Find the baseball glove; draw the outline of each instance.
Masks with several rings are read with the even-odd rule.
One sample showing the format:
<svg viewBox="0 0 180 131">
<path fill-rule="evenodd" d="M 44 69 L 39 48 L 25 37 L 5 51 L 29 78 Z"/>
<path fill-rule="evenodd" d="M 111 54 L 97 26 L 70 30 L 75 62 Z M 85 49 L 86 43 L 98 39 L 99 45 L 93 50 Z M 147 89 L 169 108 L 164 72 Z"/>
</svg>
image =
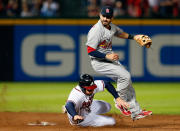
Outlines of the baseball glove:
<svg viewBox="0 0 180 131">
<path fill-rule="evenodd" d="M 151 44 L 152 46 L 152 41 L 150 37 L 146 35 L 136 35 L 135 34 L 134 39 L 140 46 L 145 46 L 146 48 L 150 48 Z"/>
</svg>

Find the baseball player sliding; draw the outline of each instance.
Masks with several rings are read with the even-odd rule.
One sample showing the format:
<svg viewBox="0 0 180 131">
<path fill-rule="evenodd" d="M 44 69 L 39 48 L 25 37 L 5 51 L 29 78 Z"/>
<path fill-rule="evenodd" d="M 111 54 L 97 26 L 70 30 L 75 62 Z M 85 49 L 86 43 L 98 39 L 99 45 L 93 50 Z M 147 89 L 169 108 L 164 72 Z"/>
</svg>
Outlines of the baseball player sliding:
<svg viewBox="0 0 180 131">
<path fill-rule="evenodd" d="M 111 78 L 115 81 L 117 82 L 117 87 L 116 89 L 120 97 L 124 100 L 129 103 L 130 107 L 129 109 L 126 108 L 122 106 L 117 105 L 117 103 L 115 103 L 116 108 L 117 108 L 121 111 L 123 115 L 130 116 L 133 120 L 137 120 L 138 119 L 143 118 L 152 114 L 152 111 L 146 111 L 141 109 L 140 106 L 136 100 L 136 97 L 134 88 L 132 87 L 132 83 L 130 74 L 123 66 L 119 61 L 119 57 L 118 54 L 114 53 L 112 50 L 112 37 L 115 36 L 120 38 L 129 39 L 133 39 L 142 46 L 144 46 L 147 48 L 151 47 L 152 42 L 150 38 L 146 35 L 132 35 L 125 32 L 122 29 L 115 25 L 111 23 L 111 22 L 113 18 L 113 8 L 109 6 L 106 6 L 101 9 L 100 15 L 100 19 L 99 20 L 90 30 L 87 37 L 87 44 L 86 42 L 88 55 L 89 55 L 91 60 L 91 64 L 93 68 L 96 72 L 104 75 Z"/>
<path fill-rule="evenodd" d="M 111 117 L 99 115 L 110 111 L 111 107 L 110 104 L 104 101 L 98 100 L 93 100 L 95 93 L 99 92 L 104 91 L 104 87 L 105 88 L 113 95 L 116 102 L 118 106 L 122 106 L 128 108 L 129 108 L 129 104 L 120 98 L 118 94 L 113 86 L 110 82 L 99 80 L 93 80 L 93 77 L 87 74 L 84 74 L 80 76 L 79 84 L 74 88 L 72 90 L 69 96 L 65 106 L 69 120 L 72 125 L 87 126 L 91 126 L 96 127 L 100 126 L 113 125 L 115 124 L 115 120 Z"/>
</svg>

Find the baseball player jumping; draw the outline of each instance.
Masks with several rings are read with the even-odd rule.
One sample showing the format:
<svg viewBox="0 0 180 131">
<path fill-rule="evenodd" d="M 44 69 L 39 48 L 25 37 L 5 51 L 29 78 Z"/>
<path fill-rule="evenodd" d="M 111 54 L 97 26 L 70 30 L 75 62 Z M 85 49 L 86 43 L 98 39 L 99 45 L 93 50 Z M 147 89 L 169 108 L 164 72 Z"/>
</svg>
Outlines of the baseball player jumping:
<svg viewBox="0 0 180 131">
<path fill-rule="evenodd" d="M 65 106 L 69 120 L 71 125 L 88 126 L 98 127 L 99 126 L 113 125 L 116 123 L 115 122 L 114 118 L 106 116 L 99 115 L 110 111 L 111 107 L 110 104 L 104 101 L 100 100 L 93 100 L 94 95 L 98 92 L 104 91 L 104 87 L 105 88 L 113 95 L 116 102 L 118 106 L 122 106 L 128 108 L 129 108 L 129 104 L 120 98 L 118 94 L 113 86 L 110 82 L 99 80 L 93 80 L 93 77 L 87 74 L 84 74 L 80 76 L 79 84 L 74 88 L 72 90 L 69 96 Z"/>
<path fill-rule="evenodd" d="M 114 53 L 112 50 L 112 37 L 115 36 L 120 38 L 129 39 L 133 39 L 137 42 L 142 46 L 144 46 L 147 48 L 151 47 L 152 42 L 150 38 L 146 35 L 132 35 L 125 32 L 122 29 L 115 25 L 111 23 L 111 22 L 113 18 L 113 8 L 109 6 L 106 6 L 101 9 L 100 15 L 100 19 L 99 20 L 90 30 L 87 37 L 87 52 L 91 59 L 91 64 L 94 70 L 99 73 L 111 78 L 115 81 L 117 82 L 117 87 L 116 89 L 120 97 L 124 100 L 129 103 L 130 107 L 129 109 L 126 108 L 115 103 L 116 108 L 120 110 L 123 115 L 130 116 L 133 120 L 137 120 L 138 119 L 143 118 L 152 114 L 152 111 L 146 111 L 141 109 L 140 106 L 136 100 L 136 97 L 134 88 L 132 87 L 132 83 L 130 74 L 123 66 L 119 61 L 119 57 L 118 54 Z"/>
</svg>

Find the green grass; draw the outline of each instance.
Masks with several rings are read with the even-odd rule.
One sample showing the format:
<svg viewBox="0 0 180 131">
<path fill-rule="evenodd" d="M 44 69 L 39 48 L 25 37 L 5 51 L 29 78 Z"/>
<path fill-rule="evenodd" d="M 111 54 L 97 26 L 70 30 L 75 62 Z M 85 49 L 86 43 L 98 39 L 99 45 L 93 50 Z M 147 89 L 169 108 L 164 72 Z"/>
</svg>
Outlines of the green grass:
<svg viewBox="0 0 180 131">
<path fill-rule="evenodd" d="M 76 86 L 77 83 L 70 82 L 68 83 L 0 83 L 0 112 L 5 111 L 18 112 L 22 111 L 29 112 L 61 112 L 61 107 L 65 102 L 72 88 Z M 180 83 L 134 83 L 133 85 L 136 91 L 137 99 L 143 109 L 151 110 L 156 114 L 180 114 Z M 98 93 L 95 95 L 95 99 L 99 99 L 104 100 L 108 102 L 112 105 L 111 113 L 120 113 L 114 106 L 113 97 L 106 91 L 104 92 Z"/>
</svg>

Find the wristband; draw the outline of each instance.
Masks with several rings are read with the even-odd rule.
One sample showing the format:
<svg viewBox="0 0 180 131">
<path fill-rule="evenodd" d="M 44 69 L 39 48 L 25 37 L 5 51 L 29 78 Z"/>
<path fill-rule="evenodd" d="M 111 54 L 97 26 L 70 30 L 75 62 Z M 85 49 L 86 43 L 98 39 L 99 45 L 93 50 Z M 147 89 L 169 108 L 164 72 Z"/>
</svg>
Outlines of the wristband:
<svg viewBox="0 0 180 131">
<path fill-rule="evenodd" d="M 134 37 L 134 35 L 129 34 L 128 39 L 133 39 Z"/>
</svg>

